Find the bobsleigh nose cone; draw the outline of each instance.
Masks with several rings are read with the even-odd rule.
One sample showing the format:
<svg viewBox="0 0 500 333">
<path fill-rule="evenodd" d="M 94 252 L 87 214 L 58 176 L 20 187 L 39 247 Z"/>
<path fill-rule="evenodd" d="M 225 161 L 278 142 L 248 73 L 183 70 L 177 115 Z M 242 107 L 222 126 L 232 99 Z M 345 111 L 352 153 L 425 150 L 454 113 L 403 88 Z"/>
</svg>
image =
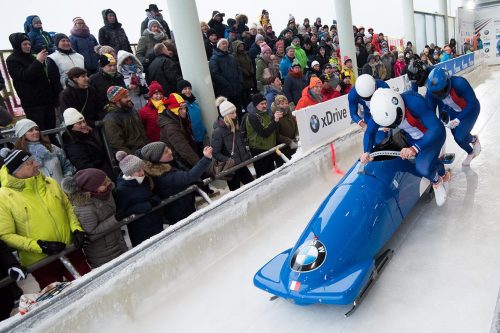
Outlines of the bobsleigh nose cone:
<svg viewBox="0 0 500 333">
<path fill-rule="evenodd" d="M 297 272 L 306 272 L 314 270 L 320 267 L 325 260 L 327 252 L 325 247 L 322 242 L 317 239 L 313 239 L 304 243 L 295 251 L 293 255 L 290 263 L 291 269 Z"/>
</svg>

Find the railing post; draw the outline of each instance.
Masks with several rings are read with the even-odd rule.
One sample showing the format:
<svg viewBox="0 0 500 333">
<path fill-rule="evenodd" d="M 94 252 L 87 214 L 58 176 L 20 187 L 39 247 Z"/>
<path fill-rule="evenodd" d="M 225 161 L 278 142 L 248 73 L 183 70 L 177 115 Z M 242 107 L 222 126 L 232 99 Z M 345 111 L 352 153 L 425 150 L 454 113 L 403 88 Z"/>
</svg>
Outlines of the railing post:
<svg viewBox="0 0 500 333">
<path fill-rule="evenodd" d="M 81 277 L 81 276 L 76 269 L 72 264 L 67 257 L 63 255 L 64 256 L 59 257 L 59 259 L 65 267 L 76 280 L 78 278 Z"/>
</svg>

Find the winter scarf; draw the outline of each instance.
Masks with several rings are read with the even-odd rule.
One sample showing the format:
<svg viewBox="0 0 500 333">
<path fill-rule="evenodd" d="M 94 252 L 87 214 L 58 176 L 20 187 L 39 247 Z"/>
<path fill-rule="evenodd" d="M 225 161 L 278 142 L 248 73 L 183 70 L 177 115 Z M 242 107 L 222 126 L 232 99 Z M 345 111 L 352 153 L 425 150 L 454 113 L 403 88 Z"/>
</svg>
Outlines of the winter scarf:
<svg viewBox="0 0 500 333">
<path fill-rule="evenodd" d="M 43 165 L 43 161 L 52 157 L 56 153 L 53 153 L 47 149 L 44 145 L 39 142 L 30 142 L 27 147 L 28 151 L 32 154 L 35 160 L 41 165 Z"/>
<path fill-rule="evenodd" d="M 163 99 L 161 100 L 156 100 L 150 99 L 150 100 L 153 105 L 158 111 L 158 113 L 162 113 L 166 108 L 164 104 Z"/>
</svg>

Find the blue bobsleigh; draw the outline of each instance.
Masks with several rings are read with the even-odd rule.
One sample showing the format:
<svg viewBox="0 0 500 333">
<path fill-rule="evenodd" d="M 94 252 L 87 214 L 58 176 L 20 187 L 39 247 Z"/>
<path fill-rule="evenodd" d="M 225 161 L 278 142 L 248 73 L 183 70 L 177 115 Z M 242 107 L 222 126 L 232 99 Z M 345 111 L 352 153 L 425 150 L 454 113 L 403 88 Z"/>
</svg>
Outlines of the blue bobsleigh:
<svg viewBox="0 0 500 333">
<path fill-rule="evenodd" d="M 431 190 L 430 182 L 418 175 L 415 169 L 415 163 L 395 156 L 378 156 L 374 161 L 367 164 L 356 162 L 329 194 L 314 215 L 294 247 L 279 254 L 260 269 L 253 278 L 255 286 L 277 296 L 290 300 L 297 304 L 304 305 L 316 303 L 338 304 L 342 305 L 353 304 L 353 308 L 345 315 L 352 313 L 361 302 L 381 271 L 392 256 L 393 251 L 384 247 L 404 218 L 411 210 L 422 195 Z M 446 154 L 446 162 L 450 163 L 454 157 Z M 387 155 L 386 152 L 379 152 L 375 155 Z M 393 155 L 399 155 L 399 152 L 388 152 Z"/>
</svg>

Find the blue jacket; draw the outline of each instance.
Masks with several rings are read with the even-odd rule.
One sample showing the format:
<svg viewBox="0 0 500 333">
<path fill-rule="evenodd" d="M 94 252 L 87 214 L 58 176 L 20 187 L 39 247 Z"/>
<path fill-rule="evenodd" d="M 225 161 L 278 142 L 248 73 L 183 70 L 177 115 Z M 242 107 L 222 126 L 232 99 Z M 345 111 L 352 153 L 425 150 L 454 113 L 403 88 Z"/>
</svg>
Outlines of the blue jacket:
<svg viewBox="0 0 500 333">
<path fill-rule="evenodd" d="M 369 105 L 367 105 L 365 100 L 359 96 L 356 90 L 355 85 L 350 91 L 348 95 L 349 109 L 350 115 L 353 122 L 358 123 L 362 120 L 358 113 L 358 106 L 360 103 L 363 107 L 364 113 L 364 121 L 367 125 L 371 117 Z M 388 84 L 382 80 L 376 79 L 376 89 L 381 88 L 390 88 Z"/>
<path fill-rule="evenodd" d="M 441 120 L 449 118 L 451 120 L 458 118 L 460 121 L 472 115 L 476 115 L 480 110 L 480 104 L 472 88 L 467 80 L 462 77 L 457 76 L 453 76 L 450 78 L 451 82 L 451 87 L 449 95 L 444 100 L 434 97 L 428 90 L 426 94 L 426 100 L 433 112 L 438 105 Z"/>
<path fill-rule="evenodd" d="M 38 15 L 31 15 L 26 18 L 24 25 L 24 29 L 30 40 L 32 48 L 31 47 L 32 53 L 36 54 L 45 49 L 50 53 L 54 52 L 55 49 L 53 40 L 52 39 L 48 32 L 44 31 L 40 28 L 37 29 L 33 27 L 32 22 L 33 18 Z"/>
<path fill-rule="evenodd" d="M 454 57 L 450 54 L 445 53 L 447 52 L 443 52 L 443 54 L 441 58 L 440 62 L 444 62 L 449 60 L 453 58 Z"/>
<path fill-rule="evenodd" d="M 409 144 L 416 149 L 417 153 L 430 147 L 437 144 L 442 145 L 446 136 L 444 127 L 435 114 L 429 107 L 424 98 L 418 93 L 412 91 L 408 91 L 401 94 L 403 100 L 405 105 L 405 118 L 398 127 L 404 132 Z M 370 117 L 364 137 L 363 143 L 365 152 L 371 152 L 375 141 L 375 137 L 380 126 L 375 123 Z"/>
<path fill-rule="evenodd" d="M 281 61 L 280 64 L 280 72 L 283 79 L 284 80 L 285 80 L 288 74 L 289 70 L 292 65 L 293 59 L 289 58 L 288 55 L 285 55 Z"/>
<path fill-rule="evenodd" d="M 191 103 L 187 100 L 185 100 L 186 104 L 188 108 L 189 117 L 190 117 L 194 141 L 201 144 L 204 140 L 207 130 L 204 125 L 202 119 L 201 113 L 201 109 L 197 101 L 195 100 Z"/>
<path fill-rule="evenodd" d="M 72 49 L 84 57 L 85 70 L 86 69 L 92 73 L 97 71 L 99 67 L 98 60 L 98 54 L 94 51 L 94 47 L 98 45 L 97 39 L 92 35 L 86 37 L 82 37 L 74 35 L 70 35 L 69 38 L 71 45 Z"/>
</svg>

